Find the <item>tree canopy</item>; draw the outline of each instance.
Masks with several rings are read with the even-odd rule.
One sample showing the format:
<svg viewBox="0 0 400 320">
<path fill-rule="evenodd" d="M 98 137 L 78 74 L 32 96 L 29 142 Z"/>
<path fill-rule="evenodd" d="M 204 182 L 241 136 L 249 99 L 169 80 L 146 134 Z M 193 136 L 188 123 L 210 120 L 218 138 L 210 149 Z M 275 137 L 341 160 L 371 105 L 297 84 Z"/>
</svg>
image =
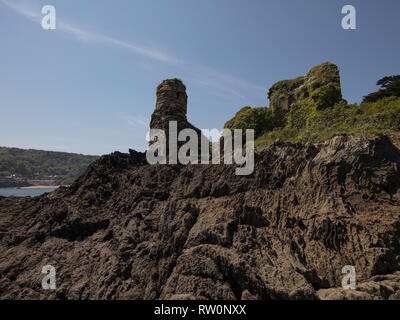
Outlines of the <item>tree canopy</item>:
<svg viewBox="0 0 400 320">
<path fill-rule="evenodd" d="M 96 160 L 99 156 L 93 156 L 71 153 L 35 150 L 31 149 L 27 150 L 15 148 L 0 147 L 0 178 L 4 178 L 11 175 L 15 175 L 25 179 L 45 180 L 51 178 L 58 184 L 70 184 L 86 169 L 89 164 Z"/>
<path fill-rule="evenodd" d="M 378 80 L 376 84 L 381 87 L 381 89 L 366 96 L 364 98 L 363 102 L 375 102 L 381 99 L 386 97 L 393 96 L 400 97 L 400 75 L 394 75 L 392 76 L 388 76 L 381 78 L 383 79 Z"/>
</svg>

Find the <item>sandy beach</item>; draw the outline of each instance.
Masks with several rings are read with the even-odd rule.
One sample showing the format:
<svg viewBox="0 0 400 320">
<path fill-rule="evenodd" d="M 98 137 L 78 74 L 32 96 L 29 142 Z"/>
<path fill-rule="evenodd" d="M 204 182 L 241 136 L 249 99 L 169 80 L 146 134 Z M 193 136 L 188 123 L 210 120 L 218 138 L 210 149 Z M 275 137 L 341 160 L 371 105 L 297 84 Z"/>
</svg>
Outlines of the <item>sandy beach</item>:
<svg viewBox="0 0 400 320">
<path fill-rule="evenodd" d="M 59 186 L 50 186 L 42 185 L 38 185 L 36 186 L 22 187 L 19 189 L 55 189 L 61 187 Z"/>
</svg>

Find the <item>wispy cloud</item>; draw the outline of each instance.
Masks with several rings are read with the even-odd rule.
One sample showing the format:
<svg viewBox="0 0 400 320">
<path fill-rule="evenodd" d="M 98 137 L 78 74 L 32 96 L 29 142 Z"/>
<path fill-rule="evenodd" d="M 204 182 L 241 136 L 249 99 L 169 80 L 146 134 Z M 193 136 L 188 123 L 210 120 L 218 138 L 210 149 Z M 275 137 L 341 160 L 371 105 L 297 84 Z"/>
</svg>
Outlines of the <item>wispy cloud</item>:
<svg viewBox="0 0 400 320">
<path fill-rule="evenodd" d="M 25 16 L 31 20 L 35 22 L 40 21 L 38 20 L 40 17 L 39 13 L 34 11 L 30 8 L 17 1 L 1 0 L 2 3 L 11 8 L 15 10 L 19 13 Z"/>
<path fill-rule="evenodd" d="M 137 45 L 116 39 L 99 33 L 95 33 L 87 31 L 60 20 L 61 19 L 57 19 L 57 29 L 63 32 L 68 33 L 76 37 L 77 40 L 86 42 L 99 43 L 119 47 L 130 51 L 137 54 L 163 62 L 166 62 L 172 64 L 177 64 L 181 62 L 179 60 L 165 53 L 148 47 Z M 31 8 L 20 2 L 7 0 L 1 0 L 4 4 L 18 12 L 32 21 L 40 24 L 42 16 Z"/>
<path fill-rule="evenodd" d="M 148 122 L 145 122 L 147 121 L 140 119 L 142 118 L 138 118 L 133 116 L 129 116 L 126 118 L 127 120 L 130 124 L 134 124 L 135 123 L 146 127 L 148 126 Z"/>
<path fill-rule="evenodd" d="M 123 120 L 130 125 L 136 126 L 139 125 L 144 127 L 148 127 L 149 125 L 149 120 L 144 117 L 140 115 L 133 115 L 123 112 L 118 112 L 117 116 L 121 119 Z"/>
<path fill-rule="evenodd" d="M 115 47 L 129 51 L 133 53 L 156 61 L 165 63 L 176 66 L 182 69 L 182 71 L 198 83 L 212 88 L 225 94 L 221 96 L 233 96 L 239 98 L 244 99 L 245 95 L 240 92 L 248 92 L 249 90 L 258 94 L 264 94 L 265 88 L 214 69 L 203 65 L 182 60 L 161 50 L 140 45 L 118 39 L 102 34 L 88 31 L 61 20 L 57 17 L 57 29 L 73 36 L 80 41 L 90 43 L 96 43 Z M 31 7 L 27 6 L 26 2 L 5 0 L 0 0 L 0 2 L 13 9 L 20 14 L 34 22 L 40 24 L 42 17 L 39 12 L 34 11 Z"/>
<path fill-rule="evenodd" d="M 116 39 L 111 37 L 96 33 L 91 33 L 63 22 L 58 22 L 57 26 L 60 30 L 71 34 L 77 38 L 78 40 L 90 42 L 95 42 L 117 47 L 130 51 L 136 54 L 162 62 L 165 62 L 171 64 L 177 64 L 181 63 L 178 59 L 174 57 L 160 51 L 147 47 L 137 45 Z"/>
</svg>

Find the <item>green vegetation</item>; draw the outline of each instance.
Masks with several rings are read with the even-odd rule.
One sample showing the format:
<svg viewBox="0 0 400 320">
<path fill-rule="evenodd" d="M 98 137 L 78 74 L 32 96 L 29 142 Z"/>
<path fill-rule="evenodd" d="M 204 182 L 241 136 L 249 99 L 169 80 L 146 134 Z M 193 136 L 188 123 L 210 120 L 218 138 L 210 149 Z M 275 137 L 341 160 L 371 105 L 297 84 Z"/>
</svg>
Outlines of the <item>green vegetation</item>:
<svg viewBox="0 0 400 320">
<path fill-rule="evenodd" d="M 247 106 L 241 109 L 237 113 L 234 118 L 225 123 L 224 128 L 231 129 L 231 130 L 238 129 L 242 129 L 245 136 L 245 129 L 255 129 L 255 139 L 267 130 L 272 130 L 274 127 L 274 122 L 272 113 L 270 109 L 265 107 L 258 107 L 252 108 Z"/>
<path fill-rule="evenodd" d="M 284 127 L 287 123 L 287 114 L 294 104 L 298 103 L 307 98 L 311 97 L 316 104 L 318 109 L 322 109 L 332 105 L 341 100 L 341 93 L 339 71 L 336 65 L 329 62 L 326 62 L 312 68 L 305 76 L 301 76 L 294 79 L 283 80 L 276 83 L 268 90 L 268 97 L 270 101 L 270 106 L 277 126 Z"/>
<path fill-rule="evenodd" d="M 340 79 L 338 67 L 334 64 L 329 62 L 325 62 L 321 64 L 314 67 L 310 70 L 306 76 L 309 85 L 320 84 L 320 86 L 331 83 L 335 84 L 340 85 Z M 309 89 L 313 90 L 319 86 L 311 88 Z"/>
<path fill-rule="evenodd" d="M 180 83 L 186 90 L 186 87 L 181 79 L 177 78 L 172 78 L 174 79 L 167 79 L 165 80 L 157 86 L 157 90 L 159 90 L 160 89 L 162 85 L 166 83 L 166 84 L 174 86 L 177 82 Z"/>
<path fill-rule="evenodd" d="M 398 76 L 388 76 L 381 79 L 376 84 L 382 88 L 378 91 L 365 96 L 363 102 L 375 102 L 385 97 L 393 96 L 400 97 L 400 75 L 396 75 Z"/>
<path fill-rule="evenodd" d="M 273 85 L 269 91 L 269 96 L 271 103 L 270 108 L 264 107 L 244 107 L 230 120 L 225 124 L 224 128 L 232 129 L 255 129 L 255 145 L 271 143 L 278 139 L 286 142 L 307 141 L 317 142 L 326 140 L 338 134 L 370 135 L 390 134 L 396 131 L 400 131 L 400 76 L 385 77 L 377 82 L 383 89 L 367 96 L 361 104 L 349 104 L 342 99 L 338 69 L 334 64 L 324 63 L 311 69 L 307 75 L 296 79 L 280 81 Z"/>
<path fill-rule="evenodd" d="M 315 104 L 311 103 L 309 99 L 296 104 L 294 108 L 290 110 L 288 120 L 288 125 L 282 128 L 275 128 L 270 131 L 266 131 L 256 139 L 255 144 L 259 145 L 273 142 L 277 139 L 287 142 L 304 141 L 323 141 L 337 134 L 347 134 L 362 135 L 373 134 L 377 135 L 384 134 L 389 134 L 393 131 L 400 131 L 400 97 L 387 97 L 372 103 L 352 104 L 348 104 L 343 100 L 337 103 L 332 107 L 321 110 L 316 109 Z"/>
<path fill-rule="evenodd" d="M 327 108 L 331 108 L 335 103 L 340 102 L 342 98 L 340 88 L 334 85 L 330 84 L 322 86 L 316 89 L 310 93 L 310 96 L 314 103 L 317 110 L 323 110 Z"/>
<path fill-rule="evenodd" d="M 0 147 L 0 186 L 5 187 L 28 185 L 30 180 L 52 180 L 57 184 L 71 184 L 87 167 L 91 163 L 96 160 L 99 156 L 90 156 L 78 154 L 59 152 L 35 150 L 26 150 L 14 148 Z"/>
</svg>

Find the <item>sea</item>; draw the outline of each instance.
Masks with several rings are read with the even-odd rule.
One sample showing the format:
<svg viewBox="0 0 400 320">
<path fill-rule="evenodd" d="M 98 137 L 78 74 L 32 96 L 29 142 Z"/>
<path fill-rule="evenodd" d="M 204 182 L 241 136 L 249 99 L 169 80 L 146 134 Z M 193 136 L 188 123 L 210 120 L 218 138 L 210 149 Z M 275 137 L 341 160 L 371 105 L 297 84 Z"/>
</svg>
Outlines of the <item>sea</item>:
<svg viewBox="0 0 400 320">
<path fill-rule="evenodd" d="M 24 197 L 29 196 L 33 197 L 41 195 L 47 192 L 51 192 L 55 190 L 55 188 L 49 188 L 41 189 L 37 188 L 31 189 L 27 189 L 7 188 L 0 188 L 0 196 L 4 196 L 6 197 L 11 196 Z"/>
</svg>

